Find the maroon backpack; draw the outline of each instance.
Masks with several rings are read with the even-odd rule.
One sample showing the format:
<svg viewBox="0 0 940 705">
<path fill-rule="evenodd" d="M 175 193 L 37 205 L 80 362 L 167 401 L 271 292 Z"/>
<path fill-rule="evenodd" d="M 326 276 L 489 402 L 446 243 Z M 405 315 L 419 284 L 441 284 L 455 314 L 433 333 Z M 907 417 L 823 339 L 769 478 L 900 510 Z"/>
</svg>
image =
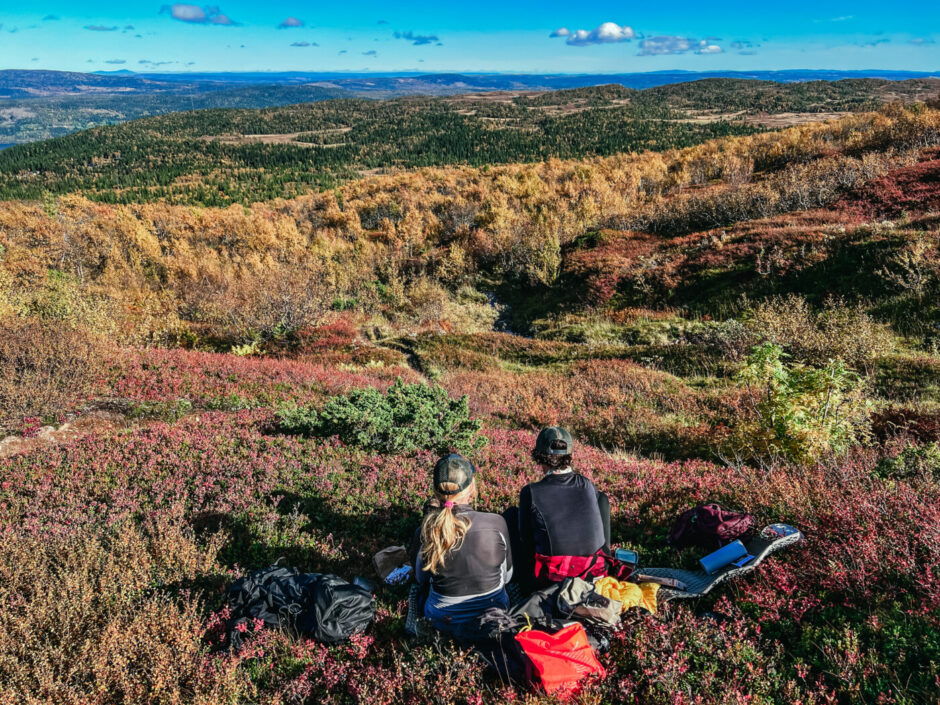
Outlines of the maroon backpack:
<svg viewBox="0 0 940 705">
<path fill-rule="evenodd" d="M 678 517 L 669 531 L 668 540 L 669 544 L 678 549 L 693 546 L 697 546 L 706 549 L 716 549 L 736 539 L 745 539 L 753 533 L 755 526 L 755 520 L 752 514 L 728 511 L 717 504 L 712 503 L 699 506 L 686 511 Z"/>
</svg>

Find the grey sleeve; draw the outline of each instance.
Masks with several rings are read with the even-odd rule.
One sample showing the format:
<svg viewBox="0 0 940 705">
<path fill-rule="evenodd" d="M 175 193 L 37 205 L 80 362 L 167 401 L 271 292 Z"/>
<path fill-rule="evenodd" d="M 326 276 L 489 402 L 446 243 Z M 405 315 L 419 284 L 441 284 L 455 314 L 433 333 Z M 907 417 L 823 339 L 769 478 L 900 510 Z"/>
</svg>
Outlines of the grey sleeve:
<svg viewBox="0 0 940 705">
<path fill-rule="evenodd" d="M 510 582 L 513 574 L 512 553 L 508 537 L 508 534 L 500 532 L 500 537 L 503 542 L 505 550 L 505 556 L 501 567 L 502 577 L 502 582 L 504 586 Z"/>
</svg>

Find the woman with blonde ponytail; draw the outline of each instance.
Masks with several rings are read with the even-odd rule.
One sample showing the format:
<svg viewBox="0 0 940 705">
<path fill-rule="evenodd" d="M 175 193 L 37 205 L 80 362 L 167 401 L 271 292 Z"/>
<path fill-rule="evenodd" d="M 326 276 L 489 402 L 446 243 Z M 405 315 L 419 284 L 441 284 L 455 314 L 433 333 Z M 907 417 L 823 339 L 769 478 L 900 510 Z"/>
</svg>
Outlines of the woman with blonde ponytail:
<svg viewBox="0 0 940 705">
<path fill-rule="evenodd" d="M 477 495 L 476 470 L 472 464 L 460 455 L 452 454 L 439 460 L 433 471 L 433 499 L 429 502 L 420 530 L 420 548 L 417 560 L 417 578 L 420 585 L 430 587 L 423 612 L 436 628 L 459 635 L 464 627 L 475 622 L 482 612 L 492 607 L 508 608 L 509 601 L 504 587 L 512 577 L 512 558 L 506 521 L 499 515 L 474 511 L 472 505 Z"/>
</svg>

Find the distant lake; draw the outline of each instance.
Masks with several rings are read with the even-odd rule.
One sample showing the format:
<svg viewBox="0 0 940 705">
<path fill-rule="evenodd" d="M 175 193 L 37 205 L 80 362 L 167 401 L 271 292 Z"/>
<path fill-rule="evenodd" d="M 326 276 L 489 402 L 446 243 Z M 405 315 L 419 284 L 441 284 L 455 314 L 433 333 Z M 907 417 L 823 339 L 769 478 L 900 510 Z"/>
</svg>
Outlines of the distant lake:
<svg viewBox="0 0 940 705">
<path fill-rule="evenodd" d="M 6 148 L 14 146 L 13 144 L 6 144 L 0 143 L 0 150 L 2 150 Z"/>
</svg>

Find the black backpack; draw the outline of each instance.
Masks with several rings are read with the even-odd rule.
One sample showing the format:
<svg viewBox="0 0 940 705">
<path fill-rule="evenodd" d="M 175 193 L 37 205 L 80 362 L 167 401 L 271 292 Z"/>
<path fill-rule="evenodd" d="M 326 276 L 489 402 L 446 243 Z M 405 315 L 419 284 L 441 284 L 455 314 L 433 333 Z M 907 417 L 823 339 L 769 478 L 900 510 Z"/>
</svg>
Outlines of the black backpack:
<svg viewBox="0 0 940 705">
<path fill-rule="evenodd" d="M 228 590 L 228 603 L 231 613 L 227 626 L 230 647 L 238 651 L 241 647 L 241 632 L 237 626 L 259 618 L 265 626 L 291 630 L 325 643 L 338 643 L 366 629 L 374 617 L 374 599 L 369 591 L 334 575 L 313 573 L 300 573 L 296 568 L 273 565 L 256 571 L 234 582 Z"/>
</svg>

